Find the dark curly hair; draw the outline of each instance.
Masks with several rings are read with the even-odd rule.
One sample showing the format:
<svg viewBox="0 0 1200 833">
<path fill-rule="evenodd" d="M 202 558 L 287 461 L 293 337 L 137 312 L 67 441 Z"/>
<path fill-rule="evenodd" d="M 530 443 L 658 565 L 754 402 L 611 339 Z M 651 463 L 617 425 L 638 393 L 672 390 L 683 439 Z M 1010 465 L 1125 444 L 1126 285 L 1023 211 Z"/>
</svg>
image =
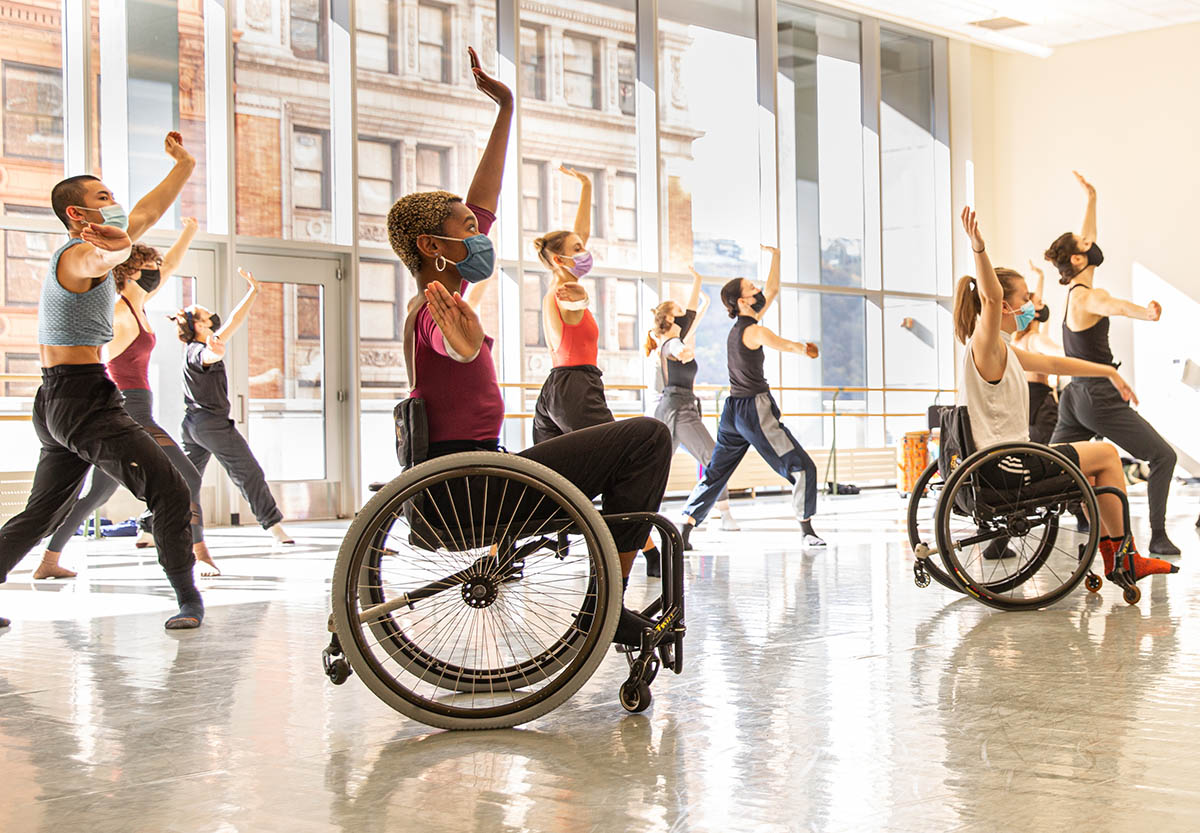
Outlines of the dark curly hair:
<svg viewBox="0 0 1200 833">
<path fill-rule="evenodd" d="M 389 241 L 393 249 L 414 277 L 421 270 L 421 256 L 416 243 L 417 237 L 424 234 L 442 234 L 445 221 L 451 216 L 453 203 L 462 202 L 462 198 L 445 191 L 430 191 L 409 194 L 397 200 L 389 211 L 387 225 Z"/>
<path fill-rule="evenodd" d="M 1053 264 L 1059 272 L 1059 284 L 1066 285 L 1079 273 L 1071 262 L 1071 257 L 1076 254 L 1080 254 L 1074 232 L 1067 232 L 1057 237 L 1044 254 L 1045 259 Z"/>
<path fill-rule="evenodd" d="M 160 255 L 157 249 L 143 244 L 135 243 L 132 247 L 130 256 L 125 261 L 112 269 L 118 291 L 122 291 L 127 281 L 139 278 L 143 263 L 157 261 Z"/>
</svg>

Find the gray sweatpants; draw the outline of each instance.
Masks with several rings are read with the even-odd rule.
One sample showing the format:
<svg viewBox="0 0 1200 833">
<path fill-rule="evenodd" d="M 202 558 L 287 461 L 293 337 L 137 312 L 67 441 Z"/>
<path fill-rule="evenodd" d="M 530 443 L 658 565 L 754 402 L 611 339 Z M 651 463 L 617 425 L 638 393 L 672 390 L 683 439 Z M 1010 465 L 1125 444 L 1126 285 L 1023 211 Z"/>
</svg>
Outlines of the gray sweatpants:
<svg viewBox="0 0 1200 833">
<path fill-rule="evenodd" d="M 283 516 L 270 492 L 262 469 L 245 439 L 236 428 L 232 420 L 213 413 L 200 411 L 187 414 L 182 425 L 184 451 L 201 476 L 211 457 L 215 456 L 251 507 L 259 524 L 266 529 L 282 521 Z"/>
<path fill-rule="evenodd" d="M 151 390 L 131 389 L 122 392 L 125 411 L 150 434 L 166 454 L 175 468 L 183 477 L 187 484 L 191 498 L 191 531 L 193 543 L 204 542 L 203 520 L 200 502 L 201 476 L 173 439 L 153 419 L 153 399 Z M 60 553 L 82 523 L 117 492 L 120 483 L 97 468 L 92 468 L 89 491 L 79 498 L 65 520 L 51 538 L 47 550 Z"/>
<path fill-rule="evenodd" d="M 683 387 L 667 386 L 663 391 L 655 411 L 655 418 L 667 425 L 672 438 L 672 455 L 676 452 L 680 445 L 704 468 L 710 464 L 716 443 L 703 421 L 699 400 L 692 390 Z M 728 491 L 723 487 L 717 500 L 722 501 L 728 500 Z"/>
</svg>

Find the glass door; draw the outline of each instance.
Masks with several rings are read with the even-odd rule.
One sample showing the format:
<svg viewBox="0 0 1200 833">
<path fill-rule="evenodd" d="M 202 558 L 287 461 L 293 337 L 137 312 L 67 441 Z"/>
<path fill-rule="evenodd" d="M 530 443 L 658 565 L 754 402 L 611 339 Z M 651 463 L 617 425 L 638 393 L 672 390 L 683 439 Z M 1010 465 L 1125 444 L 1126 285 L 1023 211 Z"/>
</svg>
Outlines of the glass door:
<svg viewBox="0 0 1200 833">
<path fill-rule="evenodd" d="M 341 369 L 335 358 L 341 334 L 340 260 L 329 258 L 238 254 L 237 265 L 253 273 L 262 286 L 243 331 L 236 334 L 230 347 L 237 359 L 230 381 L 232 415 L 265 472 L 273 494 L 286 519 L 329 518 L 343 514 L 345 452 L 341 427 Z M 253 516 L 239 494 L 230 491 L 230 512 L 242 523 L 253 523 Z M 234 272 L 226 299 L 229 310 L 241 299 L 247 284 Z"/>
</svg>

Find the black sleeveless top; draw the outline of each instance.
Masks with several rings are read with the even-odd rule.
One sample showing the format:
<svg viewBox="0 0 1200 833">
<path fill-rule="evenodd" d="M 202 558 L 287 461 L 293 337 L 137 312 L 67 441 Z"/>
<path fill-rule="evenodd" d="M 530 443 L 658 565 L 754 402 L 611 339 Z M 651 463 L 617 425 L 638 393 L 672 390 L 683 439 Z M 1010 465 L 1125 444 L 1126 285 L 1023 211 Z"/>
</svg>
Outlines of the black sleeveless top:
<svg viewBox="0 0 1200 833">
<path fill-rule="evenodd" d="M 1109 341 L 1110 317 L 1102 317 L 1091 327 L 1077 332 L 1069 329 L 1067 322 L 1071 292 L 1084 284 L 1075 284 L 1068 290 L 1067 303 L 1062 326 L 1064 351 L 1067 356 L 1112 366 L 1119 365 L 1114 362 Z"/>
<path fill-rule="evenodd" d="M 664 351 L 671 342 L 684 339 L 690 330 L 695 320 L 696 310 L 687 310 L 685 314 L 675 321 L 681 327 L 679 336 L 664 343 L 660 348 L 660 371 L 663 376 L 663 385 L 667 387 L 681 387 L 689 390 L 693 389 L 696 376 L 698 372 L 698 365 L 695 359 L 685 362 L 669 359 Z"/>
<path fill-rule="evenodd" d="M 732 327 L 727 340 L 727 359 L 730 382 L 730 395 L 734 397 L 753 397 L 761 393 L 769 392 L 769 386 L 765 377 L 764 368 L 765 353 L 762 347 L 753 350 L 745 346 L 743 339 L 744 330 L 759 323 L 755 318 L 748 316 L 739 316 Z"/>
</svg>

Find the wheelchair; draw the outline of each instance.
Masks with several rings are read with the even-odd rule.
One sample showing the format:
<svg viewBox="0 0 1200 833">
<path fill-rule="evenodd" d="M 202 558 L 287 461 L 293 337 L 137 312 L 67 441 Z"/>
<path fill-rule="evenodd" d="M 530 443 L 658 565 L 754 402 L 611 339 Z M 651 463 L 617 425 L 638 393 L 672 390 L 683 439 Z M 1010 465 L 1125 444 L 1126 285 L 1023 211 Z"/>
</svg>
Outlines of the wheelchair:
<svg viewBox="0 0 1200 833">
<path fill-rule="evenodd" d="M 684 630 L 683 545 L 672 522 L 652 512 L 602 516 L 589 499 L 560 474 L 533 461 L 501 452 L 473 451 L 439 457 L 412 467 L 382 487 L 358 513 L 338 551 L 332 587 L 331 640 L 322 657 L 327 676 L 338 685 L 355 672 L 372 692 L 403 715 L 439 729 L 483 729 L 510 727 L 541 717 L 569 699 L 593 675 L 612 643 L 622 604 L 622 577 L 616 547 L 607 523 L 649 524 L 660 533 L 663 563 L 662 592 L 642 613 L 652 624 L 641 633 L 640 644 L 615 646 L 628 662 L 629 673 L 617 696 L 626 711 L 643 712 L 651 703 L 650 685 L 661 667 L 682 673 Z"/>
<path fill-rule="evenodd" d="M 1134 581 L 1128 497 L 1115 487 L 1095 488 L 1071 460 L 1049 446 L 1017 441 L 970 453 L 943 480 L 937 460 L 930 464 L 914 484 L 907 511 L 908 539 L 915 556 L 914 582 L 924 589 L 933 581 L 1000 610 L 1040 609 L 1058 602 L 1082 582 L 1091 593 L 1099 592 L 1104 581 L 1092 568 L 1100 538 L 1098 495 L 1114 495 L 1121 501 L 1126 534 L 1118 553 L 1119 562 L 1109 579 L 1122 588 L 1125 602 L 1136 605 L 1142 596 Z M 1014 487 L 996 472 L 998 462 L 1017 457 L 1026 467 L 1039 466 L 1048 476 Z M 1062 517 L 1081 508 L 1090 520 L 1086 534 L 1061 523 Z"/>
</svg>

